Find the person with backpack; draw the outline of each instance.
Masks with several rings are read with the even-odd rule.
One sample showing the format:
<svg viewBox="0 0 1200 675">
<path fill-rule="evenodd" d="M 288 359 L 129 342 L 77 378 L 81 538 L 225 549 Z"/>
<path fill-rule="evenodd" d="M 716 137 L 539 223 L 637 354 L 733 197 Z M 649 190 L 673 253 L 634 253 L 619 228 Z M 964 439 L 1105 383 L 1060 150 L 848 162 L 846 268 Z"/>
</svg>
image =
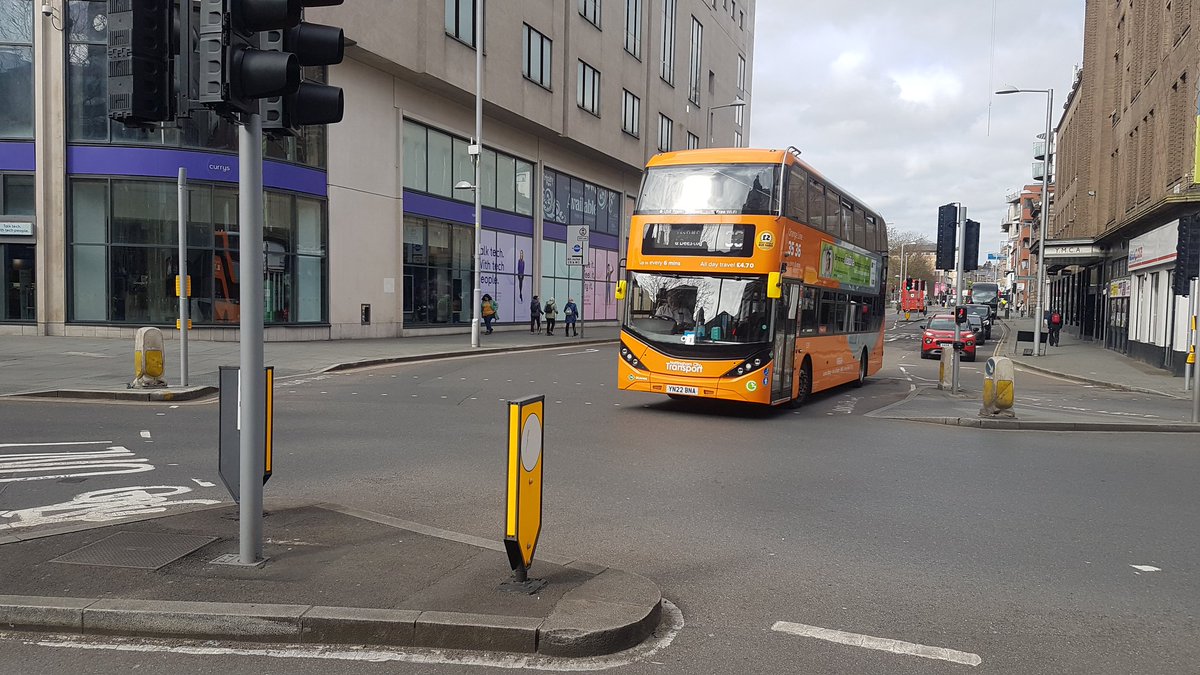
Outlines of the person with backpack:
<svg viewBox="0 0 1200 675">
<path fill-rule="evenodd" d="M 496 315 L 496 303 L 489 294 L 484 294 L 481 303 L 481 313 L 485 326 L 486 330 L 485 334 L 490 334 L 493 332 L 492 323 Z"/>
<path fill-rule="evenodd" d="M 548 298 L 545 304 L 544 311 L 546 317 L 547 335 L 552 336 L 558 311 L 555 302 L 553 298 Z"/>
<path fill-rule="evenodd" d="M 1054 309 L 1049 311 L 1047 320 L 1049 332 L 1049 346 L 1059 346 L 1059 338 L 1063 322 L 1061 311 Z"/>
<path fill-rule="evenodd" d="M 533 295 L 531 299 L 530 308 L 530 330 L 531 334 L 540 332 L 541 328 L 541 323 L 542 307 L 537 295 Z"/>
<path fill-rule="evenodd" d="M 573 333 L 578 337 L 578 331 L 576 326 L 576 322 L 579 311 L 577 306 L 572 298 L 569 298 L 567 303 L 564 307 L 565 326 L 564 335 L 568 337 Z"/>
</svg>

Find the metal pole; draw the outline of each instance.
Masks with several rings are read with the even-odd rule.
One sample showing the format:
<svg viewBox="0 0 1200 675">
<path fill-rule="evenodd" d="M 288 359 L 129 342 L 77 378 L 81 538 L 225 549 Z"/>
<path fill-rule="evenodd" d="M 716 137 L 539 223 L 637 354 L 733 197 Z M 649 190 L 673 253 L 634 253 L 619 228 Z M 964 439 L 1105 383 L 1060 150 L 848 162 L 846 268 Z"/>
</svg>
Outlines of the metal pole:
<svg viewBox="0 0 1200 675">
<path fill-rule="evenodd" d="M 956 260 L 955 300 L 954 314 L 955 318 L 954 354 L 952 361 L 952 383 L 951 390 L 954 394 L 959 392 L 959 376 L 960 354 L 956 346 L 961 340 L 961 332 L 960 325 L 957 321 L 958 308 L 962 306 L 964 256 L 965 252 L 964 240 L 965 208 L 960 204 L 957 209 L 956 238 L 957 245 Z"/>
<path fill-rule="evenodd" d="M 240 257 L 239 263 L 240 331 L 240 459 L 239 562 L 244 565 L 255 565 L 262 557 L 262 519 L 265 428 L 265 387 L 263 349 L 264 304 L 262 131 L 260 114 L 245 115 L 244 123 L 239 129 L 239 235 Z"/>
<path fill-rule="evenodd" d="M 178 306 L 180 325 L 180 382 L 182 387 L 188 387 L 188 325 L 189 319 L 188 302 L 187 233 L 186 226 L 189 210 L 186 168 L 180 167 L 178 171 L 178 180 L 177 184 L 178 224 Z"/>
<path fill-rule="evenodd" d="M 1200 358 L 1200 323 L 1197 323 L 1197 316 L 1200 311 L 1200 278 L 1192 284 L 1192 295 L 1196 298 L 1195 307 L 1192 314 L 1192 321 L 1195 328 L 1192 335 L 1192 347 Z M 1193 401 L 1191 421 L 1195 423 L 1200 423 L 1200 380 L 1196 379 L 1197 369 L 1200 365 L 1200 361 L 1192 365 L 1193 373 Z"/>
<path fill-rule="evenodd" d="M 1041 356 L 1041 339 L 1044 308 L 1044 290 L 1046 269 L 1045 262 L 1045 250 L 1048 233 L 1047 223 L 1051 205 L 1051 198 L 1049 192 L 1049 180 L 1052 158 L 1052 124 L 1053 88 L 1046 90 L 1047 99 L 1044 160 L 1042 187 L 1042 205 L 1039 217 L 1039 248 L 1037 294 L 1037 306 L 1035 318 L 1034 347 L 1034 357 Z"/>
<path fill-rule="evenodd" d="M 474 242 L 473 303 L 471 327 L 471 348 L 479 348 L 482 294 L 481 283 L 481 268 L 480 251 L 482 238 L 481 233 L 481 159 L 483 147 L 482 139 L 483 63 L 483 46 L 482 42 L 484 13 L 483 8 L 484 3 L 476 1 L 475 6 L 476 89 L 475 106 L 475 135 L 476 153 L 474 157 Z"/>
<path fill-rule="evenodd" d="M 1196 314 L 1196 304 L 1197 300 L 1196 287 L 1196 280 L 1190 283 L 1190 288 L 1188 316 L 1187 344 L 1189 347 L 1193 344 L 1194 338 L 1192 333 L 1193 329 L 1193 318 Z M 1193 364 L 1186 363 L 1185 359 L 1184 376 L 1184 391 L 1190 391 Z"/>
</svg>

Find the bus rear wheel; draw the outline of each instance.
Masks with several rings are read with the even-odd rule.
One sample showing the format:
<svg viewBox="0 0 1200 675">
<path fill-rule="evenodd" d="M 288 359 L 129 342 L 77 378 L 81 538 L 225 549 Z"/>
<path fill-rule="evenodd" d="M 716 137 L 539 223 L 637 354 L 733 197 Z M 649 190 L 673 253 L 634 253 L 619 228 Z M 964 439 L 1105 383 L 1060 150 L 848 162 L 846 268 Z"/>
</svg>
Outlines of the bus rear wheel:
<svg viewBox="0 0 1200 675">
<path fill-rule="evenodd" d="M 860 360 L 860 366 L 858 378 L 853 385 L 856 387 L 861 387 L 863 386 L 868 375 L 868 356 L 866 350 L 864 350 L 861 355 Z"/>
</svg>

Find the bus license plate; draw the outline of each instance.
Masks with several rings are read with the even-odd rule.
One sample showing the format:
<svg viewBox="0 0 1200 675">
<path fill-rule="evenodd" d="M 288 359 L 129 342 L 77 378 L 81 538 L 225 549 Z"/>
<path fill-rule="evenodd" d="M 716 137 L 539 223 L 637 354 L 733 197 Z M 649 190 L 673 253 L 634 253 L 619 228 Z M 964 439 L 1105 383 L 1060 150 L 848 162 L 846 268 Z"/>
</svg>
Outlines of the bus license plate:
<svg viewBox="0 0 1200 675">
<path fill-rule="evenodd" d="M 698 387 L 675 385 L 667 385 L 666 390 L 668 394 L 698 395 Z"/>
</svg>

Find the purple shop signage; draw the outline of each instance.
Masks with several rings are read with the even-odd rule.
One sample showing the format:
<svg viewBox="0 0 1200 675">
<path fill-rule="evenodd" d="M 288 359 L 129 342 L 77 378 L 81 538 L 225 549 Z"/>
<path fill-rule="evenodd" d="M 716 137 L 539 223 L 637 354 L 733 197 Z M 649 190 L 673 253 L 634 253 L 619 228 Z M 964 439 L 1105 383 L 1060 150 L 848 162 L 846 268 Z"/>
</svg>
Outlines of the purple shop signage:
<svg viewBox="0 0 1200 675">
<path fill-rule="evenodd" d="M 239 178 L 238 156 L 234 155 L 170 149 L 115 146 L 69 146 L 67 150 L 68 173 L 74 175 L 134 176 L 164 178 L 176 178 L 180 167 L 186 168 L 189 179 L 236 183 Z M 299 192 L 319 196 L 327 196 L 327 179 L 324 171 L 283 162 L 264 160 L 263 181 L 265 187 Z"/>
<path fill-rule="evenodd" d="M 404 190 L 404 211 L 406 215 L 422 216 L 470 225 L 474 225 L 474 208 L 472 204 L 465 203 L 421 193 Z M 483 226 L 489 229 L 527 235 L 533 235 L 533 218 L 495 210 L 484 207 L 483 212 Z"/>
<path fill-rule="evenodd" d="M 35 171 L 35 146 L 33 142 L 0 142 L 0 171 L 13 171 L 30 172 Z"/>
</svg>

